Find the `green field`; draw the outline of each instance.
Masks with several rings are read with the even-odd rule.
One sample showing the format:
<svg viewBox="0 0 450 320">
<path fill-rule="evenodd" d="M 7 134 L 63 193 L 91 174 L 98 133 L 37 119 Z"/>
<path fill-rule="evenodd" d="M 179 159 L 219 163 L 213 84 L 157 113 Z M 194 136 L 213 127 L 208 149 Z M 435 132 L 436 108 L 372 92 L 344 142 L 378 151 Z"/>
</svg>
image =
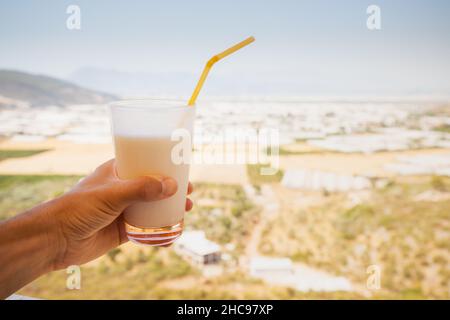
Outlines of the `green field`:
<svg viewBox="0 0 450 320">
<path fill-rule="evenodd" d="M 437 131 L 445 133 L 450 133 L 450 125 L 446 124 L 444 124 L 434 128 L 435 131 Z"/>
<path fill-rule="evenodd" d="M 46 149 L 26 150 L 12 150 L 0 149 L 0 161 L 11 158 L 16 158 L 27 157 L 44 152 L 49 151 Z"/>
<path fill-rule="evenodd" d="M 0 220 L 11 217 L 41 202 L 46 201 L 60 195 L 69 189 L 82 177 L 78 176 L 39 175 L 0 175 Z"/>
</svg>

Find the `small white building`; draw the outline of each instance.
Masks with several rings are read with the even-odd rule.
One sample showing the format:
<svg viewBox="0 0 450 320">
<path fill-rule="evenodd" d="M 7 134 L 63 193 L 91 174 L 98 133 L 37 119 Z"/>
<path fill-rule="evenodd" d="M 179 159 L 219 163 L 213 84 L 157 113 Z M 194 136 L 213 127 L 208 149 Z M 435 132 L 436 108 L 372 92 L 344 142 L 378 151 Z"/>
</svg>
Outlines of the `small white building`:
<svg viewBox="0 0 450 320">
<path fill-rule="evenodd" d="M 272 284 L 292 287 L 299 291 L 305 292 L 314 291 L 322 292 L 345 291 L 352 291 L 352 286 L 350 281 L 343 277 L 338 277 L 305 265 L 297 263 L 295 266 L 289 258 L 274 258 L 258 256 L 250 259 L 248 263 L 249 273 L 252 276 L 263 280 L 268 283 Z"/>
<path fill-rule="evenodd" d="M 221 249 L 219 245 L 207 239 L 204 232 L 198 230 L 196 231 L 185 231 L 180 237 L 174 244 L 174 248 L 176 252 L 193 263 L 199 266 L 207 265 L 216 264 L 221 261 Z"/>
<path fill-rule="evenodd" d="M 251 258 L 248 264 L 248 267 L 250 275 L 256 277 L 274 276 L 287 275 L 292 275 L 293 271 L 292 261 L 288 258 L 277 258 L 259 257 Z"/>
</svg>

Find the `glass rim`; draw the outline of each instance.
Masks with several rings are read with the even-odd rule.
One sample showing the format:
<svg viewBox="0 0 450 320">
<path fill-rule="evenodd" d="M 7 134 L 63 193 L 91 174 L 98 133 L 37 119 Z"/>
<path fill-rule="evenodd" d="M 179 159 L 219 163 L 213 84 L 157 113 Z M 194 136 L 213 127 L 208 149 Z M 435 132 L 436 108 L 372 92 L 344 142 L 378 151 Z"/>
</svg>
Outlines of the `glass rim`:
<svg viewBox="0 0 450 320">
<path fill-rule="evenodd" d="M 168 111 L 183 110 L 188 110 L 193 109 L 194 106 L 189 106 L 185 100 L 178 99 L 162 98 L 137 98 L 135 99 L 128 99 L 118 100 L 108 103 L 109 109 L 123 109 L 130 110 L 128 109 L 143 110 L 163 110 Z"/>
</svg>

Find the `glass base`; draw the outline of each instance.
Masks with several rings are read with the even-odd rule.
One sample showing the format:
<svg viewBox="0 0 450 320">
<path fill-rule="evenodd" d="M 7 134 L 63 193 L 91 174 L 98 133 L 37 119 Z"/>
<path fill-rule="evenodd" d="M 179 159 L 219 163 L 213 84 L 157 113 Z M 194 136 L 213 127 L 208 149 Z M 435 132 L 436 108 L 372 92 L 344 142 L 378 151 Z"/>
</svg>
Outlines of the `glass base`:
<svg viewBox="0 0 450 320">
<path fill-rule="evenodd" d="M 183 229 L 183 220 L 180 222 L 172 226 L 149 228 L 141 228 L 133 226 L 125 222 L 125 228 L 128 239 L 132 242 L 138 244 L 150 246 L 162 246 L 169 245 L 175 241 L 181 234 Z"/>
</svg>

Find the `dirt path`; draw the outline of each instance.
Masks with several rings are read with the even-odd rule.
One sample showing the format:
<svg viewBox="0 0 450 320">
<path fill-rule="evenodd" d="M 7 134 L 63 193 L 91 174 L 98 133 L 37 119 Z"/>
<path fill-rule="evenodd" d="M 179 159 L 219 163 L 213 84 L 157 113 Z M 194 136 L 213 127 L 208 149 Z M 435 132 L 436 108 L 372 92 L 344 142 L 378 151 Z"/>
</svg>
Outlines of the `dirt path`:
<svg viewBox="0 0 450 320">
<path fill-rule="evenodd" d="M 276 217 L 279 205 L 278 206 L 278 201 L 274 193 L 271 185 L 262 185 L 261 188 L 261 195 L 256 195 L 250 198 L 251 200 L 262 208 L 260 215 L 260 218 L 257 223 L 254 227 L 251 234 L 250 238 L 246 246 L 245 253 L 246 258 L 248 259 L 259 255 L 259 250 L 258 250 L 260 242 L 261 242 L 262 234 L 269 222 Z"/>
<path fill-rule="evenodd" d="M 265 217 L 267 214 L 264 209 L 261 214 L 261 218 L 253 229 L 249 240 L 246 246 L 245 253 L 246 258 L 250 258 L 258 255 L 258 250 L 259 244 L 261 240 L 261 236 L 263 231 L 267 225 L 269 218 Z"/>
</svg>

